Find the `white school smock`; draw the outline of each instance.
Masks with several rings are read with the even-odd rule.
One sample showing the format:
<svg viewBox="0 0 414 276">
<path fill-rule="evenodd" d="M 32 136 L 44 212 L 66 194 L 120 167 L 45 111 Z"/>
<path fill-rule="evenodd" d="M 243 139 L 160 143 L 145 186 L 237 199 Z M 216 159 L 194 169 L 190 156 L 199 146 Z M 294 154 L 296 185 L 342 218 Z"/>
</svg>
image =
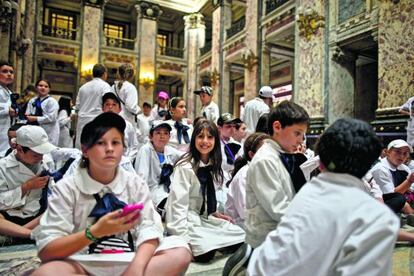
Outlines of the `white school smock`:
<svg viewBox="0 0 414 276">
<path fill-rule="evenodd" d="M 119 81 L 115 81 L 114 85 L 111 87 L 111 91 L 117 95 L 120 98 L 122 107 L 120 114 L 125 120 L 127 120 L 134 126 L 136 125 L 135 118 L 136 116 L 141 110 L 138 104 L 138 92 L 135 86 L 130 82 L 125 80 L 122 84 L 121 89 L 118 89 L 118 85 Z"/>
<path fill-rule="evenodd" d="M 9 147 L 7 132 L 10 127 L 11 119 L 9 115 L 9 108 L 11 107 L 11 103 L 10 94 L 12 93 L 8 88 L 4 88 L 1 84 L 0 86 L 0 157 L 4 156 L 6 151 L 10 148 Z"/>
<path fill-rule="evenodd" d="M 244 113 L 242 119 L 242 121 L 246 124 L 248 133 L 251 134 L 255 132 L 256 126 L 259 119 L 263 114 L 268 113 L 270 109 L 268 105 L 265 103 L 263 99 L 257 97 L 245 103 Z"/>
<path fill-rule="evenodd" d="M 392 255 L 400 225 L 399 218 L 385 205 L 380 203 L 360 189 L 364 185 L 361 180 L 348 174 L 338 174 L 326 172 L 319 175 L 306 184 L 295 197 L 276 229 L 270 232 L 263 244 L 254 250 L 248 265 L 248 275 L 372 275 L 391 275 L 392 269 Z"/>
<path fill-rule="evenodd" d="M 137 155 L 138 151 L 138 141 L 136 131 L 136 129 L 129 121 L 125 120 L 126 124 L 126 127 L 124 133 L 125 137 L 124 137 L 126 145 L 126 148 L 124 154 L 126 157 L 130 158 L 130 159 L 132 163 L 135 159 Z"/>
<path fill-rule="evenodd" d="M 60 129 L 58 147 L 68 148 L 72 148 L 73 146 L 73 141 L 71 135 L 70 137 L 71 118 L 67 112 L 66 110 L 61 110 L 58 115 L 58 121 Z"/>
<path fill-rule="evenodd" d="M 390 170 L 395 171 L 396 171 L 396 169 L 405 171 L 409 174 L 410 174 L 410 170 L 409 169 L 406 165 L 402 164 L 396 168 L 391 164 L 389 162 L 387 158 L 382 158 L 370 171 L 375 181 L 379 186 L 384 194 L 393 193 L 395 190 L 395 184 L 394 186 L 392 175 Z M 398 185 L 400 184 L 402 183 L 398 183 Z"/>
<path fill-rule="evenodd" d="M 215 123 L 217 123 L 217 121 L 220 116 L 218 105 L 213 101 L 211 101 L 207 106 L 203 106 L 201 107 L 200 116 L 205 116 L 205 118 Z"/>
<path fill-rule="evenodd" d="M 245 214 L 246 196 L 246 186 L 247 172 L 250 164 L 247 164 L 241 168 L 236 174 L 230 183 L 228 188 L 227 199 L 225 206 L 225 213 L 233 218 L 236 223 L 244 229 Z"/>
<path fill-rule="evenodd" d="M 239 157 L 243 155 L 243 147 L 241 143 L 237 142 L 234 138 L 230 137 L 231 138 L 227 141 L 222 140 L 224 139 L 220 139 L 220 145 L 222 157 L 222 167 L 224 175 L 224 183 L 226 183 L 231 177 L 231 172 L 234 168 L 234 164 L 232 165 L 228 164 L 227 161 L 227 156 L 225 152 L 226 151 L 225 146 L 225 144 L 232 143 L 240 145 L 240 147 L 239 151 L 235 154 L 234 155 L 235 159 L 234 161 Z"/>
<path fill-rule="evenodd" d="M 44 99 L 45 97 L 41 98 L 42 102 L 41 101 L 42 116 L 37 116 L 37 121 L 40 127 L 44 129 L 48 136 L 48 139 L 51 144 L 58 146 L 60 133 L 60 129 L 58 119 L 59 104 L 52 96 L 48 95 L 46 99 Z M 26 115 L 35 115 L 36 109 L 34 103 L 38 97 L 33 97 L 28 103 L 26 111 Z"/>
<path fill-rule="evenodd" d="M 75 161 L 74 160 L 68 169 L 65 174 L 66 175 L 64 176 L 73 174 L 77 169 L 79 167 L 82 157 L 82 153 L 83 152 L 79 151 L 79 154 L 75 157 L 75 155 L 67 158 L 75 158 Z M 123 155 L 120 162 L 118 166 L 124 169 L 126 171 L 135 174 L 135 171 L 133 166 L 129 158 Z"/>
<path fill-rule="evenodd" d="M 95 78 L 81 86 L 77 95 L 75 108 L 77 111 L 77 115 L 76 140 L 75 144 L 76 148 L 80 149 L 80 138 L 82 131 L 83 127 L 89 122 L 93 120 L 96 116 L 102 113 L 102 97 L 106 92 L 111 92 L 111 88 L 109 84 L 105 81 L 100 78 Z"/>
<path fill-rule="evenodd" d="M 203 200 L 202 196 L 200 183 L 190 163 L 176 165 L 171 180 L 170 193 L 167 200 L 166 207 L 166 227 L 169 234 L 177 235 L 182 237 L 190 244 L 194 256 L 199 256 L 212 250 L 225 247 L 243 242 L 245 238 L 245 233 L 240 227 L 225 220 L 217 218 L 212 215 L 207 216 L 207 206 L 203 215 L 199 215 Z M 205 166 L 201 161 L 200 167 Z"/>
<path fill-rule="evenodd" d="M 49 197 L 48 208 L 41 218 L 39 226 L 33 231 L 32 236 L 36 239 L 36 243 L 39 252 L 52 241 L 58 238 L 82 231 L 88 227 L 95 223 L 95 218 L 89 218 L 88 216 L 96 204 L 96 200 L 93 195 L 98 193 L 102 196 L 107 193 L 111 192 L 120 200 L 128 204 L 140 202 L 144 204 L 144 208 L 140 213 L 140 223 L 130 230 L 136 249 L 144 242 L 153 239 L 158 239 L 160 243 L 158 250 L 181 246 L 186 247 L 184 242 L 177 237 L 175 246 L 170 243 L 166 248 L 163 242 L 163 228 L 160 217 L 155 210 L 151 200 L 148 188 L 142 178 L 135 174 L 130 173 L 118 167 L 115 178 L 111 183 L 104 185 L 91 178 L 85 168 L 79 168 L 71 176 L 63 178 L 59 183 L 53 187 L 52 193 Z M 128 263 L 120 263 L 114 262 L 110 263 L 110 270 L 103 269 L 103 267 L 109 263 L 101 263 L 97 260 L 93 262 L 79 262 L 90 274 L 97 275 L 106 275 L 121 274 L 127 267 Z M 124 233 L 116 236 L 128 242 L 128 234 Z M 75 253 L 78 254 L 87 254 L 88 246 Z"/>
<path fill-rule="evenodd" d="M 156 152 L 151 142 L 149 142 L 140 148 L 135 164 L 135 169 L 136 173 L 140 175 L 148 185 L 151 195 L 154 206 L 158 206 L 158 205 L 163 199 L 167 198 L 168 194 L 166 187 L 163 185 L 159 185 L 159 183 L 162 167 Z M 175 149 L 167 145 L 166 144 L 164 151 L 164 156 L 165 160 L 163 164 L 169 164 L 174 165 L 174 164 L 182 154 L 182 153 Z"/>
<path fill-rule="evenodd" d="M 168 106 L 163 107 L 159 107 L 159 105 L 157 104 L 155 104 L 151 111 L 151 115 L 150 123 L 152 124 L 153 121 L 158 120 L 165 120 L 166 116 L 159 116 L 158 112 L 160 111 L 164 111 L 168 112 Z M 166 112 L 165 114 L 167 114 Z"/>
<path fill-rule="evenodd" d="M 177 130 L 175 126 L 176 121 L 172 120 L 167 120 L 166 122 L 170 125 L 172 129 L 170 133 L 170 139 L 168 144 L 173 147 L 182 152 L 183 153 L 187 152 L 189 147 L 190 143 L 186 144 L 183 135 L 181 139 L 181 144 L 179 143 L 177 135 Z M 187 131 L 190 140 L 191 142 L 192 130 L 193 132 L 193 127 L 192 125 L 187 123 L 187 118 L 182 118 L 181 122 L 184 126 L 188 126 L 189 128 Z"/>
<path fill-rule="evenodd" d="M 44 170 L 54 170 L 54 164 L 50 155 L 46 154 L 44 155 L 36 174 L 22 163 L 16 159 L 15 152 L 14 151 L 0 161 L 0 210 L 5 211 L 11 216 L 15 216 L 23 218 L 31 217 L 37 215 L 40 209 L 39 201 L 41 197 L 42 189 L 35 189 L 28 191 L 24 197 L 22 197 L 21 185 L 32 178 L 39 174 Z M 50 179 L 50 183 L 52 183 L 54 179 Z"/>
<path fill-rule="evenodd" d="M 138 126 L 137 130 L 138 146 L 138 150 L 149 141 L 149 134 L 151 126 L 150 124 L 151 116 L 146 116 L 142 113 L 137 116 L 137 126 Z"/>
<path fill-rule="evenodd" d="M 408 119 L 407 126 L 407 141 L 413 148 L 414 144 L 414 97 L 412 97 L 408 99 L 406 103 L 405 103 L 400 107 L 400 111 L 403 110 L 404 110 L 410 113 L 410 118 Z"/>
<path fill-rule="evenodd" d="M 291 178 L 280 158 L 279 154 L 282 150 L 276 142 L 270 139 L 266 139 L 261 147 L 256 153 L 251 162 L 247 173 L 246 190 L 246 206 L 245 215 L 246 237 L 246 242 L 254 248 L 260 245 L 265 239 L 267 234 L 276 228 L 281 218 L 294 197 L 295 192 Z"/>
</svg>

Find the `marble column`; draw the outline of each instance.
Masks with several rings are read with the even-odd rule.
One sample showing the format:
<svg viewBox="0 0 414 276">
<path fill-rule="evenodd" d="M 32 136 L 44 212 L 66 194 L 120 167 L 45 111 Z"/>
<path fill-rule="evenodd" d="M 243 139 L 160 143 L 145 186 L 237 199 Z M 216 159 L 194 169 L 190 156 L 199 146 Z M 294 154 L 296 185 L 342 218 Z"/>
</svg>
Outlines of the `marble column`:
<svg viewBox="0 0 414 276">
<path fill-rule="evenodd" d="M 184 52 L 186 53 L 187 61 L 187 72 L 186 79 L 184 83 L 183 96 L 186 101 L 187 107 L 187 113 L 190 118 L 193 118 L 199 115 L 194 105 L 195 101 L 195 97 L 193 91 L 199 88 L 198 79 L 197 63 L 199 55 L 199 49 L 204 47 L 205 39 L 205 25 L 202 13 L 195 13 L 184 16 L 185 28 L 185 37 Z"/>
<path fill-rule="evenodd" d="M 231 95 L 230 94 L 230 64 L 226 62 L 224 62 L 224 64 L 221 75 L 222 86 L 221 93 L 221 103 L 222 103 L 220 112 L 223 113 L 228 112 L 233 113 L 233 111 L 232 104 L 233 106 L 232 100 L 233 96 Z"/>
<path fill-rule="evenodd" d="M 137 27 L 137 36 L 139 57 L 138 58 L 138 72 L 137 77 L 139 80 L 138 90 L 139 94 L 139 102 L 140 104 L 146 101 L 151 103 L 154 102 L 154 90 L 157 72 L 156 71 L 156 63 L 157 43 L 156 39 L 157 35 L 157 19 L 163 13 L 159 5 L 150 3 L 151 2 L 140 1 L 136 6 L 138 20 Z"/>
<path fill-rule="evenodd" d="M 82 33 L 80 67 L 80 84 L 84 83 L 92 78 L 92 69 L 95 64 L 99 63 L 100 52 L 101 48 L 101 44 L 103 20 L 103 8 L 107 0 L 102 1 L 98 1 L 82 0 L 83 7 L 81 15 L 82 15 Z"/>
<path fill-rule="evenodd" d="M 24 22 L 24 28 L 25 38 L 30 40 L 32 43 L 27 49 L 23 57 L 22 85 L 23 90 L 28 84 L 33 83 L 35 79 L 33 67 L 34 63 L 34 55 L 35 37 L 36 15 L 36 0 L 26 0 L 26 4 Z"/>
<path fill-rule="evenodd" d="M 258 90 L 258 79 L 259 75 L 257 61 L 258 52 L 262 50 L 258 48 L 257 42 L 259 38 L 258 33 L 258 1 L 246 1 L 246 18 L 245 31 L 246 35 L 245 42 L 246 47 L 245 52 L 241 55 L 244 61 L 245 69 L 244 93 L 245 101 L 246 102 L 255 97 L 256 97 Z"/>
<path fill-rule="evenodd" d="M 261 82 L 263 86 L 266 85 L 270 86 L 270 61 L 271 59 L 270 54 L 270 50 L 269 46 L 264 43 L 263 43 L 261 51 L 261 73 L 260 71 L 261 77 Z"/>
<path fill-rule="evenodd" d="M 325 75 L 324 68 L 325 64 L 324 57 L 325 59 L 324 41 L 325 29 L 323 29 L 325 9 L 323 0 L 296 0 L 296 19 L 295 60 L 295 74 L 293 100 L 305 108 L 311 117 L 311 129 L 314 125 L 322 128 L 325 120 L 324 88 Z"/>
<path fill-rule="evenodd" d="M 397 109 L 411 97 L 414 95 L 414 30 L 412 26 L 414 26 L 414 2 L 411 0 L 402 0 L 394 4 L 393 1 L 379 1 L 378 47 L 378 76 L 379 80 L 378 87 L 378 105 L 377 116 L 392 109 L 396 110 L 392 113 L 398 113 Z"/>
</svg>

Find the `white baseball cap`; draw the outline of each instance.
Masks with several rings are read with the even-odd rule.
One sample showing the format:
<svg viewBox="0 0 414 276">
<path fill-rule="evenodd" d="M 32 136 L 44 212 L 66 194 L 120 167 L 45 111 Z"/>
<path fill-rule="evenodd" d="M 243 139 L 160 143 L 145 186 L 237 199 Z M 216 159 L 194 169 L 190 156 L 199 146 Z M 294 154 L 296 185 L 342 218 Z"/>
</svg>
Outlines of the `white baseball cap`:
<svg viewBox="0 0 414 276">
<path fill-rule="evenodd" d="M 49 153 L 57 147 L 48 142 L 48 136 L 44 129 L 38 126 L 31 125 L 27 125 L 19 128 L 16 132 L 16 144 L 21 146 L 30 148 L 33 151 L 40 154 L 45 154 Z"/>
<path fill-rule="evenodd" d="M 263 86 L 259 91 L 259 96 L 266 98 L 273 98 L 273 93 L 274 95 L 272 88 L 269 86 Z"/>
<path fill-rule="evenodd" d="M 404 140 L 400 139 L 397 139 L 390 142 L 387 147 L 388 150 L 392 148 L 397 148 L 408 147 L 410 151 L 411 154 L 413 151 L 412 147 Z"/>
</svg>

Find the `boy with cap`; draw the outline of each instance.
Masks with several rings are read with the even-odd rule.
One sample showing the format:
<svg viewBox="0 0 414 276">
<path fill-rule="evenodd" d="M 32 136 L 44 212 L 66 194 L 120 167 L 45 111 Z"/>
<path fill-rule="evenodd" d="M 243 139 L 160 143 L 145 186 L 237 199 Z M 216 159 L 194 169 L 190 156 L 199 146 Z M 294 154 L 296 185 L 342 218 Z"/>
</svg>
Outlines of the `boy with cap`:
<svg viewBox="0 0 414 276">
<path fill-rule="evenodd" d="M 211 121 L 216 122 L 220 114 L 219 113 L 219 109 L 217 104 L 212 100 L 213 96 L 213 89 L 209 86 L 202 86 L 199 90 L 195 90 L 194 92 L 195 94 L 200 96 L 200 100 L 202 105 L 200 115 Z"/>
<path fill-rule="evenodd" d="M 49 142 L 47 134 L 41 127 L 37 126 L 28 125 L 20 128 L 16 131 L 16 146 L 14 151 L 6 157 L 0 160 L 0 234 L 23 238 L 29 238 L 31 231 L 38 223 L 38 217 L 46 206 L 44 202 L 46 193 L 42 193 L 42 189 L 48 185 L 49 180 L 49 176 L 41 176 L 42 172 L 54 169 L 54 164 L 52 158 L 47 154 L 57 148 Z"/>
<path fill-rule="evenodd" d="M 173 171 L 173 165 L 183 153 L 168 145 L 172 128 L 168 122 L 160 120 L 154 121 L 150 130 L 149 137 L 150 141 L 140 148 L 135 164 L 135 170 L 144 180 L 148 185 L 154 205 L 162 217 L 164 213 L 164 206 L 168 196 L 170 183 L 170 176 Z"/>
<path fill-rule="evenodd" d="M 256 128 L 257 123 L 261 115 L 268 113 L 273 103 L 273 89 L 269 86 L 263 86 L 260 90 L 257 97 L 249 101 L 245 105 L 244 114 L 242 120 L 246 123 L 247 127 L 247 132 L 250 134 L 254 133 Z"/>
<path fill-rule="evenodd" d="M 401 139 L 397 139 L 390 142 L 387 147 L 386 153 L 386 157 L 380 160 L 370 171 L 374 180 L 379 186 L 383 194 L 384 203 L 396 212 L 401 212 L 408 214 L 413 214 L 414 210 L 406 201 L 403 195 L 408 192 L 411 192 L 411 186 L 414 182 L 414 175 L 404 163 L 407 159 L 410 153 L 413 151 L 410 145 L 405 141 Z"/>
<path fill-rule="evenodd" d="M 125 141 L 126 149 L 124 153 L 125 156 L 129 157 L 132 164 L 135 159 L 138 152 L 138 141 L 137 137 L 136 130 L 132 124 L 127 120 L 125 120 L 126 124 L 125 133 Z M 102 112 L 111 112 L 119 114 L 122 110 L 121 103 L 118 97 L 112 92 L 109 92 L 104 94 L 102 98 Z"/>
<path fill-rule="evenodd" d="M 223 271 L 223 275 L 235 275 L 243 269 L 243 266 L 248 260 L 251 250 L 259 246 L 265 239 L 267 234 L 276 228 L 282 217 L 297 191 L 291 177 L 295 175 L 296 161 L 294 155 L 298 147 L 303 141 L 310 119 L 308 114 L 304 108 L 292 102 L 284 101 L 272 109 L 269 114 L 268 125 L 270 139 L 265 140 L 262 146 L 256 153 L 251 162 L 247 173 L 246 186 L 246 207 L 245 211 L 246 243 L 232 256 L 228 260 Z"/>
</svg>

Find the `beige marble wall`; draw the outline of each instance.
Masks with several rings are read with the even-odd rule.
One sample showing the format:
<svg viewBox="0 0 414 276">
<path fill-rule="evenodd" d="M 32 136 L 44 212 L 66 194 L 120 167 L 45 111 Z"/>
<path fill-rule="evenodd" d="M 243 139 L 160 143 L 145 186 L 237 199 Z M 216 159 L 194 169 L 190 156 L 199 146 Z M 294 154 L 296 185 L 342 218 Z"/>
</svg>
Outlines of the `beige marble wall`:
<svg viewBox="0 0 414 276">
<path fill-rule="evenodd" d="M 102 12 L 101 8 L 94 7 L 86 5 L 83 8 L 83 24 L 81 59 L 81 72 L 89 71 L 92 70 L 94 64 L 99 63 L 100 46 L 101 22 Z M 83 72 L 81 76 L 81 83 L 85 82 L 86 80 Z"/>
<path fill-rule="evenodd" d="M 379 1 L 379 7 L 380 11 L 378 33 L 378 73 L 379 77 L 378 94 L 378 111 L 390 108 L 398 107 L 404 103 L 408 98 L 414 96 L 414 1 L 410 0 L 402 0 L 397 4 L 393 4 L 392 1 Z"/>
<path fill-rule="evenodd" d="M 33 44 L 35 35 L 36 4 L 34 0 L 27 0 L 26 5 L 24 21 L 25 37 L 26 38 L 30 39 Z M 33 59 L 34 45 L 32 44 L 27 50 L 23 58 L 23 70 L 22 74 L 23 76 L 23 80 L 22 85 L 23 89 L 30 83 L 34 82 L 33 69 Z"/>
<path fill-rule="evenodd" d="M 211 62 L 211 72 L 217 72 L 219 73 L 220 66 L 219 66 L 221 50 L 220 47 L 220 42 L 221 20 L 221 11 L 222 7 L 218 7 L 213 11 L 212 16 L 212 39 Z M 219 85 L 219 81 L 215 82 L 217 83 L 211 83 L 211 85 L 214 91 L 213 100 L 217 103 L 219 103 L 219 95 L 218 91 Z"/>
<path fill-rule="evenodd" d="M 324 35 L 325 29 L 321 28 L 316 32 L 318 33 L 312 35 L 308 41 L 304 36 L 299 36 L 299 29 L 296 30 L 295 61 L 295 81 L 293 98 L 295 102 L 303 106 L 312 118 L 320 118 L 324 116 L 324 99 L 323 95 L 324 87 Z M 297 1 L 297 9 L 296 13 L 310 9 L 314 10 L 320 15 L 324 16 L 324 1 L 320 0 L 315 1 L 311 0 L 304 0 L 300 1 Z M 296 24 L 296 28 L 298 28 L 298 24 Z"/>
</svg>

